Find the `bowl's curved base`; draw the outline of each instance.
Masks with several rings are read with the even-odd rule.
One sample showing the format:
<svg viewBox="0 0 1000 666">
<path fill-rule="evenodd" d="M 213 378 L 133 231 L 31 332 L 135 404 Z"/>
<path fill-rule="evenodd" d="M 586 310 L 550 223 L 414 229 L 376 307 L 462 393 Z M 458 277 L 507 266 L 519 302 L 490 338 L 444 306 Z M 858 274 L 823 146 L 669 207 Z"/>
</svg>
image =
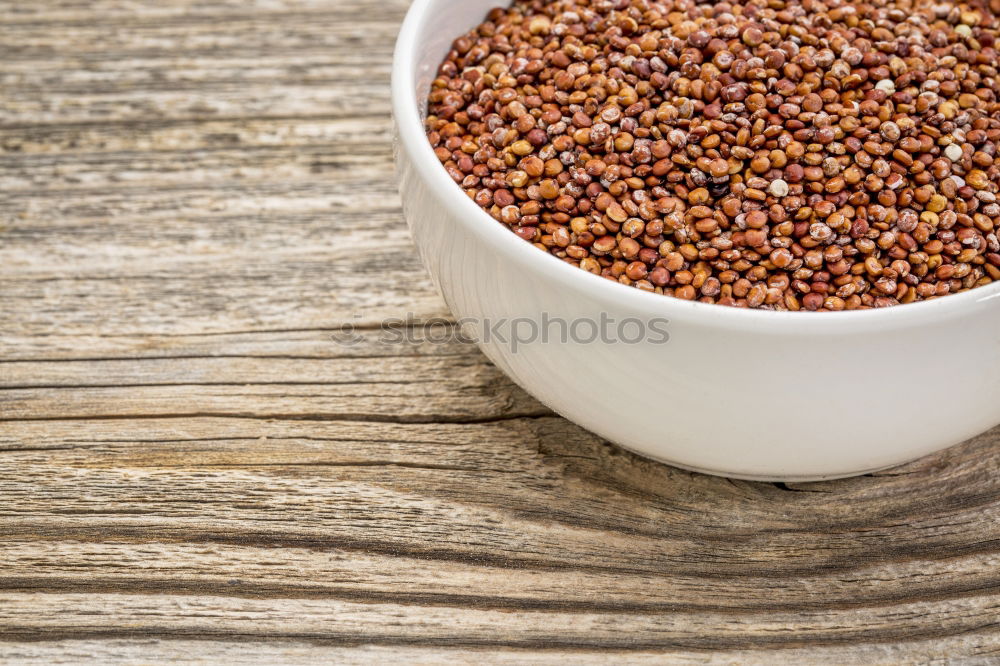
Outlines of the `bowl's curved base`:
<svg viewBox="0 0 1000 666">
<path fill-rule="evenodd" d="M 736 472 L 695 467 L 666 459 L 639 452 L 629 447 L 614 443 L 619 447 L 645 459 L 653 460 L 666 465 L 691 472 L 737 480 L 773 483 L 805 483 L 829 481 L 856 477 L 874 473 L 897 467 L 913 461 L 907 461 L 865 470 L 843 474 L 804 476 L 762 475 L 763 476 L 741 474 Z"/>
</svg>

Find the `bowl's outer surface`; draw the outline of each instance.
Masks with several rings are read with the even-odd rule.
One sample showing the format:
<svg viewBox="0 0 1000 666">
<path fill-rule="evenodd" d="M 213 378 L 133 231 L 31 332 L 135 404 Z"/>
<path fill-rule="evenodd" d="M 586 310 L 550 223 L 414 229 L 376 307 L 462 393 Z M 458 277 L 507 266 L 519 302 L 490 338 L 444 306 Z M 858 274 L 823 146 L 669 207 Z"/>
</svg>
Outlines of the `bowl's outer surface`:
<svg viewBox="0 0 1000 666">
<path fill-rule="evenodd" d="M 399 178 L 405 213 L 421 255 L 455 316 L 483 320 L 560 318 L 564 320 L 668 320 L 669 341 L 663 344 L 535 340 L 516 349 L 498 340 L 479 343 L 489 358 L 526 390 L 564 417 L 630 450 L 683 467 L 731 477 L 777 480 L 806 480 L 853 475 L 905 462 L 963 441 L 1000 422 L 1000 288 L 996 285 L 938 300 L 879 311 L 825 314 L 757 312 L 680 301 L 617 285 L 560 262 L 519 239 L 476 207 L 441 169 L 423 133 L 420 117 L 426 92 L 452 39 L 482 20 L 494 0 L 415 0 L 398 41 L 393 83 Z"/>
</svg>

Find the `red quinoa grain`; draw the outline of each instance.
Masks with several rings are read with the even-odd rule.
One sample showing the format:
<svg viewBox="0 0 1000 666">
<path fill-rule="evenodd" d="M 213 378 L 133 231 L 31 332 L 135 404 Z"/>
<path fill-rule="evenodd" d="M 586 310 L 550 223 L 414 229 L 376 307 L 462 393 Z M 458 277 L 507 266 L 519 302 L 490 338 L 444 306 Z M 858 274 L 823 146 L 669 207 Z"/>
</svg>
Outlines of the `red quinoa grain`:
<svg viewBox="0 0 1000 666">
<path fill-rule="evenodd" d="M 431 87 L 426 124 L 429 141 L 447 173 L 478 205 L 524 240 L 580 268 L 626 285 L 687 300 L 772 310 L 836 311 L 886 307 L 958 293 L 1000 280 L 1000 115 L 997 41 L 1000 0 L 951 3 L 934 0 L 755 0 L 699 4 L 689 0 L 518 0 L 508 9 L 493 9 L 480 26 L 455 41 Z"/>
</svg>

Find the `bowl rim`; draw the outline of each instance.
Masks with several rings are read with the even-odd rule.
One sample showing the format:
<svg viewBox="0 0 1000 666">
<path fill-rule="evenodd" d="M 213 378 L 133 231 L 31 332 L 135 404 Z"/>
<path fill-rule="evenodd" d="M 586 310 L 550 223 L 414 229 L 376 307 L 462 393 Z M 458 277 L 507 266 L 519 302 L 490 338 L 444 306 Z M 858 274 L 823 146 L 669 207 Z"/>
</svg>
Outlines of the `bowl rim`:
<svg viewBox="0 0 1000 666">
<path fill-rule="evenodd" d="M 571 285 L 636 312 L 699 320 L 704 323 L 759 330 L 763 327 L 795 328 L 828 333 L 839 329 L 860 332 L 924 324 L 965 316 L 984 307 L 1000 305 L 1000 281 L 960 293 L 929 300 L 877 309 L 833 312 L 776 311 L 731 307 L 685 300 L 645 291 L 617 283 L 570 265 L 518 237 L 473 202 L 446 173 L 427 139 L 421 116 L 421 100 L 417 100 L 415 72 L 419 64 L 416 50 L 421 36 L 428 27 L 431 0 L 413 0 L 398 34 L 391 71 L 391 106 L 397 130 L 397 140 L 412 161 L 423 181 L 441 202 L 456 213 L 461 223 L 470 233 L 520 264 L 529 264 L 555 283 Z"/>
</svg>

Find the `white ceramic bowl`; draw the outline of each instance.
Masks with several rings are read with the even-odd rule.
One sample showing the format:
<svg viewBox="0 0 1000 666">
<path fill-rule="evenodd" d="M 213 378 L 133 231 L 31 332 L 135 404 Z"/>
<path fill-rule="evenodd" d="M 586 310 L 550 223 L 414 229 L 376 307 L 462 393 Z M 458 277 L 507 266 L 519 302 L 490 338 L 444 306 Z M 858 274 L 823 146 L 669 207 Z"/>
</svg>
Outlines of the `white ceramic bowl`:
<svg viewBox="0 0 1000 666">
<path fill-rule="evenodd" d="M 683 301 L 622 286 L 571 266 L 521 240 L 479 208 L 446 174 L 425 138 L 422 122 L 429 85 L 452 40 L 482 20 L 497 0 L 414 0 L 397 41 L 392 86 L 401 194 L 406 216 L 422 258 L 456 317 L 495 322 L 523 317 L 538 321 L 542 314 L 565 321 L 638 318 L 650 324 L 668 318 L 669 342 L 629 344 L 610 339 L 586 344 L 588 329 L 581 325 L 577 342 L 558 343 L 558 324 L 547 343 L 537 339 L 516 349 L 495 339 L 479 343 L 485 354 L 524 389 L 564 417 L 627 449 L 680 467 L 737 478 L 769 480 L 814 480 L 855 475 L 899 464 L 961 442 L 1000 422 L 1000 283 L 932 301 L 879 310 L 817 314 L 756 311 Z M 630 340 L 639 329 L 624 329 Z"/>
</svg>

